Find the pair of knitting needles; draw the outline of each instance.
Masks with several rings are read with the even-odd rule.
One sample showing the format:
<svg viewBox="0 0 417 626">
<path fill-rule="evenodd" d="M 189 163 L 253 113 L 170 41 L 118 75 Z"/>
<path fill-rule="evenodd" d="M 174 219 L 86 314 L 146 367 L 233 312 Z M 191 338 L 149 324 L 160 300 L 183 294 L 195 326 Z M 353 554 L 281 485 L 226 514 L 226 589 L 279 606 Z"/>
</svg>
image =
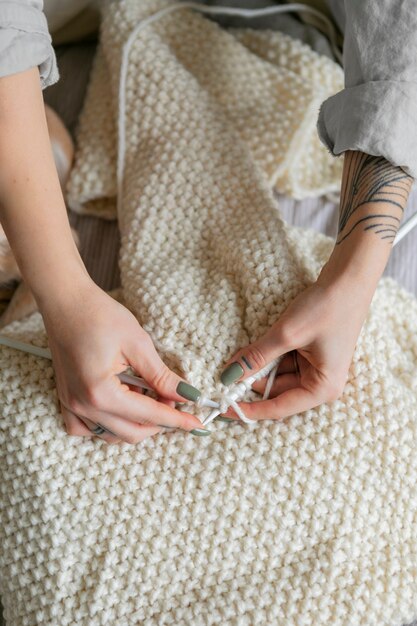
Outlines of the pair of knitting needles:
<svg viewBox="0 0 417 626">
<path fill-rule="evenodd" d="M 230 406 L 232 406 L 242 420 L 247 423 L 252 423 L 253 421 L 245 416 L 238 406 L 236 401 L 242 388 L 249 389 L 253 382 L 265 376 L 269 375 L 263 399 L 267 398 L 280 361 L 282 356 L 275 359 L 261 370 L 236 385 L 235 389 L 231 389 L 227 394 Z M 51 350 L 43 348 L 0 334 L 0 344 L 45 358 L 52 360 Z M 201 396 L 194 402 L 200 407 L 205 407 L 213 409 L 210 413 L 201 423 L 205 426 L 221 414 L 221 406 L 219 402 Z M 121 382 L 147 390 L 154 390 L 143 378 L 129 374 L 125 372 L 117 373 L 117 375 Z M 175 429 L 175 427 L 164 427 L 170 429 Z"/>
</svg>

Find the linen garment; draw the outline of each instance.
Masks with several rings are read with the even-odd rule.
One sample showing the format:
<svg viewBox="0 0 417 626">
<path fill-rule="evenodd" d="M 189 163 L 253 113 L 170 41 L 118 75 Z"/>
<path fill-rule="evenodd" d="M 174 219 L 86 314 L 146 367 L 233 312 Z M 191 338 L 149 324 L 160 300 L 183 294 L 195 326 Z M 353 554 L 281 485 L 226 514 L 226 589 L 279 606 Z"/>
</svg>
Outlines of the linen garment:
<svg viewBox="0 0 417 626">
<path fill-rule="evenodd" d="M 39 67 L 41 84 L 43 89 L 57 82 L 59 78 L 59 72 L 46 17 L 43 11 L 43 0 L 0 0 L 0 77 L 23 71 L 35 66 Z"/>
<path fill-rule="evenodd" d="M 343 59 L 345 88 L 322 103 L 318 117 L 317 128 L 320 139 L 335 156 L 347 150 L 358 150 L 371 155 L 382 156 L 395 165 L 399 166 L 413 178 L 417 178 L 417 3 L 413 0 L 328 0 L 339 27 L 344 33 Z"/>
</svg>

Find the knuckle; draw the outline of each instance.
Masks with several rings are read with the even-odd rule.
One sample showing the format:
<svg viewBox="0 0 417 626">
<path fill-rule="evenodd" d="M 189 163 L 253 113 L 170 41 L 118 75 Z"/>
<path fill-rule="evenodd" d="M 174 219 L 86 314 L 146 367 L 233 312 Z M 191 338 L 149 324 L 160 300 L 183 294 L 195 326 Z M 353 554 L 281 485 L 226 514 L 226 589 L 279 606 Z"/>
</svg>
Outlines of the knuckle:
<svg viewBox="0 0 417 626">
<path fill-rule="evenodd" d="M 337 379 L 333 379 L 327 386 L 327 391 L 326 395 L 329 401 L 334 401 L 339 399 L 343 392 L 345 384 L 345 382 L 341 380 Z"/>
<path fill-rule="evenodd" d="M 252 345 L 246 352 L 245 350 L 245 355 L 248 361 L 257 369 L 262 369 L 266 364 L 266 360 L 261 350 L 256 346 Z"/>
<path fill-rule="evenodd" d="M 84 408 L 82 403 L 79 399 L 79 398 L 75 396 L 71 396 L 67 402 L 65 403 L 71 412 L 76 414 L 77 415 L 82 414 Z"/>
<path fill-rule="evenodd" d="M 279 343 L 285 347 L 291 348 L 295 345 L 296 337 L 296 332 L 293 326 L 287 323 L 280 326 L 276 331 L 277 334 L 276 337 Z"/>
<path fill-rule="evenodd" d="M 177 420 L 177 424 L 174 427 L 179 428 L 185 431 L 190 431 L 194 429 L 199 427 L 199 426 L 192 423 L 190 425 L 190 416 L 182 416 Z"/>
<path fill-rule="evenodd" d="M 78 424 L 74 422 L 68 422 L 70 423 L 66 423 L 66 430 L 68 435 L 73 436 L 80 436 L 83 434 L 83 430 L 81 426 Z"/>
<path fill-rule="evenodd" d="M 156 370 L 150 378 L 149 382 L 156 390 L 160 391 L 168 389 L 171 376 L 171 373 L 169 369 L 165 367 L 161 367 L 160 369 Z"/>
<path fill-rule="evenodd" d="M 143 431 L 130 435 L 124 436 L 123 441 L 131 445 L 135 445 L 141 442 L 145 439 L 160 431 L 162 429 L 160 428 L 155 428 L 151 431 L 143 432 Z"/>
<path fill-rule="evenodd" d="M 140 340 L 140 345 L 142 349 L 148 350 L 154 348 L 154 345 L 150 335 L 145 330 L 141 329 L 139 340 Z"/>
<path fill-rule="evenodd" d="M 87 404 L 91 407 L 98 410 L 102 408 L 102 395 L 99 391 L 96 386 L 89 386 L 86 388 L 85 395 Z"/>
<path fill-rule="evenodd" d="M 172 423 L 167 427 L 171 427 L 188 431 L 189 431 L 197 427 L 191 422 L 193 416 L 189 413 L 184 411 L 175 410 L 175 418 L 174 423 Z M 164 413 L 164 417 L 173 417 L 171 413 Z M 156 424 L 151 424 L 154 426 Z M 162 425 L 162 419 L 161 422 Z"/>
</svg>

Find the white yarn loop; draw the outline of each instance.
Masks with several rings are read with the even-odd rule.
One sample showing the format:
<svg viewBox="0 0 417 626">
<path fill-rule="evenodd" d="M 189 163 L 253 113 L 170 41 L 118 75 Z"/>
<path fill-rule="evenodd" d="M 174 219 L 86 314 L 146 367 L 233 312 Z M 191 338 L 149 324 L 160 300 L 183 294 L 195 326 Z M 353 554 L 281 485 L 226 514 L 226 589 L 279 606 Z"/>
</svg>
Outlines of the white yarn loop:
<svg viewBox="0 0 417 626">
<path fill-rule="evenodd" d="M 217 400 L 219 407 L 211 412 L 209 416 L 202 422 L 205 426 L 219 415 L 226 412 L 230 406 L 234 410 L 241 420 L 245 423 L 256 423 L 257 420 L 253 420 L 247 417 L 243 411 L 238 405 L 238 401 L 242 400 L 246 392 L 250 390 L 253 383 L 258 380 L 269 375 L 263 399 L 264 400 L 268 398 L 276 372 L 283 355 L 281 355 L 273 360 L 266 366 L 251 376 L 235 384 L 220 395 Z"/>
<path fill-rule="evenodd" d="M 276 364 L 269 374 L 269 375 L 263 396 L 263 400 L 265 400 L 269 398 L 270 392 L 278 370 L 279 362 L 276 363 Z"/>
</svg>

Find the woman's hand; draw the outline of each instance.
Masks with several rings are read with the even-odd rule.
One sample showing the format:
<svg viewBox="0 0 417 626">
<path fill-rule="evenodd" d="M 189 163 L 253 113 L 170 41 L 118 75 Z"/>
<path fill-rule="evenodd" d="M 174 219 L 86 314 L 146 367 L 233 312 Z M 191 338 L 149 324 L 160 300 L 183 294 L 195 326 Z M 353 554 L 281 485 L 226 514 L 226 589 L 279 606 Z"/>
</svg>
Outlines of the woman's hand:
<svg viewBox="0 0 417 626">
<path fill-rule="evenodd" d="M 101 435 L 107 440 L 135 443 L 159 431 L 161 426 L 179 427 L 186 430 L 199 429 L 196 434 L 207 432 L 196 417 L 174 409 L 175 401 L 197 398 L 199 391 L 184 382 L 180 389 L 185 395 L 181 396 L 175 391 L 181 378 L 166 367 L 157 354 L 151 340 L 128 310 L 100 289 L 89 277 L 72 235 L 50 142 L 37 66 L 0 79 L 0 218 L 23 278 L 31 290 L 44 319 L 55 369 L 58 395 L 69 434 L 93 436 L 88 427 L 98 423 L 114 433 Z M 159 402 L 121 383 L 116 375 L 130 366 L 149 383 L 159 395 Z"/>
<path fill-rule="evenodd" d="M 76 289 L 70 289 L 65 296 L 54 294 L 42 305 L 41 310 L 48 336 L 56 378 L 56 384 L 62 412 L 68 433 L 72 435 L 94 436 L 90 429 L 99 424 L 114 434 L 102 433 L 101 437 L 112 443 L 122 440 L 134 444 L 160 431 L 162 426 L 182 428 L 189 431 L 202 427 L 198 418 L 175 409 L 175 401 L 184 403 L 184 397 L 176 392 L 178 384 L 185 381 L 165 365 L 157 353 L 149 335 L 143 330 L 134 316 L 130 311 L 99 288 L 90 278 L 77 283 Z M 151 385 L 158 395 L 156 400 L 121 382 L 116 375 L 124 370 L 130 366 Z"/>
<path fill-rule="evenodd" d="M 258 371 L 275 358 L 285 354 L 279 366 L 268 400 L 248 403 L 240 402 L 240 406 L 249 419 L 280 419 L 312 408 L 324 402 L 334 401 L 341 395 L 345 386 L 354 349 L 370 303 L 356 281 L 356 292 L 352 291 L 355 285 L 342 280 L 329 283 L 320 279 L 297 296 L 279 319 L 262 338 L 239 351 L 227 364 L 238 363 L 240 368 L 235 365 L 228 372 L 242 375 L 237 380 L 242 380 Z M 253 383 L 252 389 L 260 393 L 264 393 L 267 377 Z M 232 408 L 223 415 L 237 418 Z M 226 384 L 232 382 L 225 372 L 222 377 Z"/>
<path fill-rule="evenodd" d="M 250 419 L 277 419 L 310 409 L 324 402 L 333 401 L 341 395 L 345 386 L 354 348 L 378 282 L 384 270 L 406 205 L 413 179 L 400 167 L 393 165 L 382 157 L 368 155 L 358 151 L 345 151 L 338 232 L 334 249 L 316 282 L 296 297 L 281 317 L 262 338 L 238 352 L 228 363 L 229 369 L 222 374 L 222 381 L 227 384 L 246 378 L 262 368 L 275 358 L 288 352 L 296 351 L 282 359 L 268 400 L 254 403 L 240 403 L 242 410 Z M 253 389 L 262 393 L 266 384 L 265 380 L 254 383 Z M 234 411 L 230 410 L 224 415 L 234 417 Z"/>
</svg>

